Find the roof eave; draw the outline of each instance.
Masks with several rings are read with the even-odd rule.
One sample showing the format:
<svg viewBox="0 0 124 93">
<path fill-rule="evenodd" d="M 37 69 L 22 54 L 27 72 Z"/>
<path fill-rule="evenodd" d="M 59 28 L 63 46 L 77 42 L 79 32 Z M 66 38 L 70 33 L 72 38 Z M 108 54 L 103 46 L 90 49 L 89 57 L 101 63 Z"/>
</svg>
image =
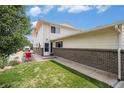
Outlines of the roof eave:
<svg viewBox="0 0 124 93">
<path fill-rule="evenodd" d="M 76 30 L 77 31 L 81 32 L 82 30 L 72 27 L 70 27 L 58 24 L 49 22 L 43 20 L 39 20 L 40 22 L 52 25 L 57 25 L 63 27 L 65 27 Z"/>
<path fill-rule="evenodd" d="M 88 33 L 93 32 L 99 30 L 106 29 L 104 28 L 114 27 L 115 29 L 115 25 L 108 25 L 110 26 L 106 26 L 93 29 L 89 30 L 85 30 L 82 32 L 76 34 L 63 37 L 51 40 L 52 41 L 54 41 L 66 38 L 75 36 Z"/>
</svg>

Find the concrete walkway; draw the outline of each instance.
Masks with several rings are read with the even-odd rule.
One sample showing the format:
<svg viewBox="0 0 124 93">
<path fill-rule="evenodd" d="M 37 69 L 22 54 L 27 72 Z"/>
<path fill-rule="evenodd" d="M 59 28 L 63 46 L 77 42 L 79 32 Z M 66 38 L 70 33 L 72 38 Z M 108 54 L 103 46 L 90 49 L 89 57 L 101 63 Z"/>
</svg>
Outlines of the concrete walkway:
<svg viewBox="0 0 124 93">
<path fill-rule="evenodd" d="M 44 59 L 42 58 L 43 57 L 39 55 L 35 53 L 36 54 L 32 54 L 32 60 L 37 61 L 44 61 Z"/>
<path fill-rule="evenodd" d="M 60 63 L 75 70 L 79 71 L 79 72 L 88 76 L 96 79 L 104 82 L 114 87 L 116 87 L 114 86 L 118 83 L 117 79 L 117 76 L 111 73 L 100 70 L 95 68 L 84 65 L 76 62 L 65 59 L 64 58 L 56 57 L 57 58 L 53 60 L 58 61 L 56 62 Z"/>
<path fill-rule="evenodd" d="M 56 57 L 52 56 L 44 56 L 44 57 L 35 53 L 36 54 L 32 54 L 32 60 L 37 61 L 44 61 L 51 60 Z"/>
<path fill-rule="evenodd" d="M 124 88 L 124 81 L 120 81 L 115 87 L 116 88 Z"/>
</svg>

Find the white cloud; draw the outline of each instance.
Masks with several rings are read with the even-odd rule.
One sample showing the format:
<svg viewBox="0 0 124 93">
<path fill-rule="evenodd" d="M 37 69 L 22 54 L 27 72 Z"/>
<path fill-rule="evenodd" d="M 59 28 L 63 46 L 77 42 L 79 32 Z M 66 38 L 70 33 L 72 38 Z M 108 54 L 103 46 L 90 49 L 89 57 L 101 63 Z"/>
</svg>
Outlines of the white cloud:
<svg viewBox="0 0 124 93">
<path fill-rule="evenodd" d="M 61 5 L 63 6 L 58 7 L 58 10 L 59 12 L 66 11 L 69 9 L 71 9 L 69 8 L 73 6 L 65 5 Z"/>
<path fill-rule="evenodd" d="M 63 12 L 61 11 L 66 11 L 70 13 L 79 13 L 85 11 L 87 11 L 91 9 L 91 6 L 79 5 L 73 5 L 69 6 L 70 5 L 66 6 L 60 6 L 58 9 L 58 11 Z"/>
<path fill-rule="evenodd" d="M 96 6 L 97 12 L 97 13 L 101 13 L 104 12 L 110 8 L 111 6 L 99 5 L 100 6 Z"/>
<path fill-rule="evenodd" d="M 33 29 L 36 25 L 38 23 L 36 22 L 38 21 L 33 21 L 35 22 L 31 22 L 32 26 Z"/>
<path fill-rule="evenodd" d="M 79 13 L 92 10 L 97 10 L 97 13 L 101 13 L 106 11 L 112 6 L 100 5 L 92 6 L 88 5 L 90 6 L 86 5 L 61 5 L 63 6 L 58 6 L 57 9 L 60 13 L 61 12 L 65 11 L 69 13 Z M 54 7 L 55 6 L 49 5 L 41 7 L 38 6 L 35 6 L 30 9 L 29 14 L 32 16 L 38 16 L 40 14 L 46 14 L 51 11 Z"/>
<path fill-rule="evenodd" d="M 95 6 L 81 5 L 68 5 L 62 6 L 64 5 L 58 7 L 58 9 L 59 12 L 67 11 L 69 13 L 78 13 L 86 11 L 89 11 L 95 9 L 97 10 L 97 13 L 101 13 L 104 12 L 110 8 L 110 6 L 102 6 L 104 5 L 99 6 Z"/>
<path fill-rule="evenodd" d="M 30 9 L 29 14 L 32 16 L 38 16 L 40 14 L 46 14 L 51 10 L 53 10 L 51 9 L 55 7 L 51 5 L 49 5 L 47 6 L 41 7 L 35 6 Z"/>
<path fill-rule="evenodd" d="M 45 14 L 46 14 L 54 8 L 54 6 L 50 5 L 48 5 L 42 8 L 42 13 Z"/>
<path fill-rule="evenodd" d="M 41 13 L 41 9 L 37 6 L 35 6 L 31 8 L 29 12 L 31 14 L 29 15 L 35 16 L 39 15 Z"/>
<path fill-rule="evenodd" d="M 81 5 L 83 6 L 79 5 L 81 6 L 74 6 L 69 9 L 68 12 L 73 13 L 80 13 L 81 12 L 90 10 L 92 8 L 89 6 L 85 6 Z"/>
</svg>

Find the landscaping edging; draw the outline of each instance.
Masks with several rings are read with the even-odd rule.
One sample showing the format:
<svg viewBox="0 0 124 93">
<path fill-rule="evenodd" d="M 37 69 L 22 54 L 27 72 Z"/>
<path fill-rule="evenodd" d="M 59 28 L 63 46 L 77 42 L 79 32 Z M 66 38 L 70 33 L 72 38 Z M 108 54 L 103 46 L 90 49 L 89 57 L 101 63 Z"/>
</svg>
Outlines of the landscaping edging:
<svg viewBox="0 0 124 93">
<path fill-rule="evenodd" d="M 5 67 L 3 68 L 5 69 L 0 69 L 0 72 L 3 72 L 4 71 L 12 68 L 12 66 L 7 66 Z"/>
</svg>

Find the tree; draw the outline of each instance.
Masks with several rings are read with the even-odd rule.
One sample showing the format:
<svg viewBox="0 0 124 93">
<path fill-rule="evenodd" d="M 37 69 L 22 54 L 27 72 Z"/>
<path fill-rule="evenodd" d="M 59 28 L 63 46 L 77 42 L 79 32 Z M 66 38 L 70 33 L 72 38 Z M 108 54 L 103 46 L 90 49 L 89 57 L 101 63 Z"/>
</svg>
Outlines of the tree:
<svg viewBox="0 0 124 93">
<path fill-rule="evenodd" d="M 18 49 L 22 49 L 25 45 L 29 44 L 29 42 L 25 36 L 26 35 L 30 33 L 31 31 L 30 26 L 31 26 L 29 18 L 26 15 L 25 9 L 26 10 L 25 6 L 14 6 L 8 5 L 6 6 L 0 6 L 0 56 L 7 56 L 13 53 L 17 52 Z"/>
<path fill-rule="evenodd" d="M 3 54 L 8 55 L 17 51 L 17 49 L 19 49 L 23 47 L 28 42 L 26 37 L 24 36 L 30 33 L 31 32 L 30 27 L 31 26 L 29 20 L 29 19 L 26 15 L 25 10 L 25 6 L 0 6 L 0 53 Z"/>
</svg>

